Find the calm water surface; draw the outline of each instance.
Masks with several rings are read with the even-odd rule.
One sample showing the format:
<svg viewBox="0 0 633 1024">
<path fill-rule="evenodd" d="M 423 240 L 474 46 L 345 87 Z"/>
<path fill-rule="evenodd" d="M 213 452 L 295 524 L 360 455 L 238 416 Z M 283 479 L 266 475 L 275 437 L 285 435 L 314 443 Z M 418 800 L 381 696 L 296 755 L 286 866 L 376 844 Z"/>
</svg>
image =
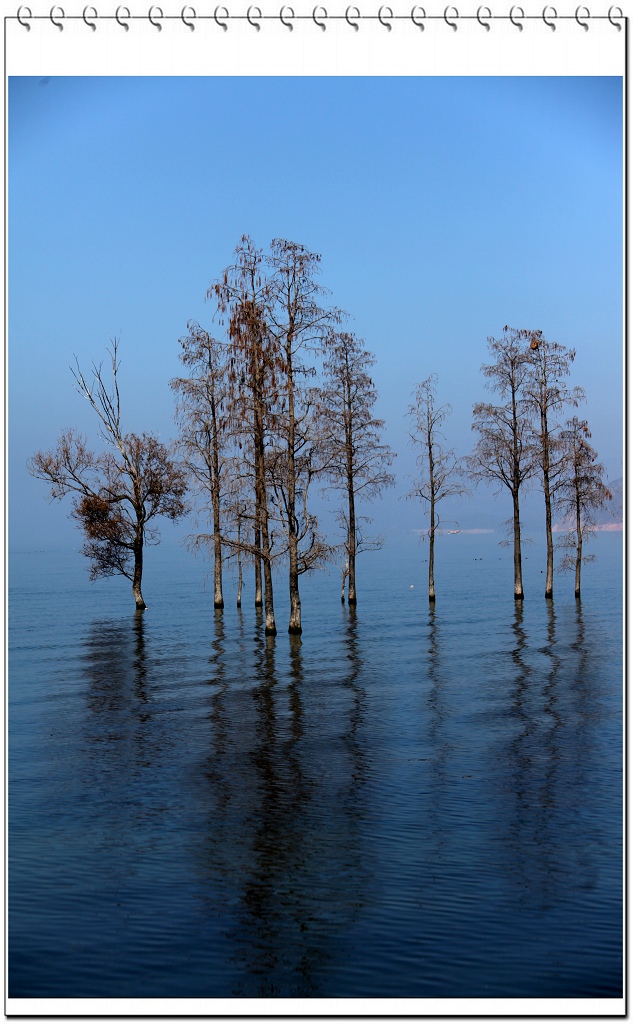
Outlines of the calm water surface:
<svg viewBox="0 0 633 1024">
<path fill-rule="evenodd" d="M 90 585 L 80 554 L 17 552 L 10 557 L 10 870 L 9 995 L 13 997 L 617 997 L 622 990 L 622 536 L 609 534 L 595 538 L 596 563 L 587 567 L 582 602 L 574 601 L 572 579 L 559 578 L 554 602 L 544 601 L 540 543 L 527 551 L 524 608 L 514 606 L 510 557 L 489 537 L 443 537 L 437 554 L 437 608 L 424 599 L 424 548 L 363 555 L 357 614 L 340 605 L 337 575 L 316 577 L 303 583 L 304 635 L 288 638 L 284 578 L 277 582 L 278 638 L 266 640 L 247 585 L 240 615 L 230 585 L 223 616 L 201 586 L 202 565 L 183 552 L 157 548 L 147 553 L 146 614 L 135 614 L 124 580 Z"/>
</svg>

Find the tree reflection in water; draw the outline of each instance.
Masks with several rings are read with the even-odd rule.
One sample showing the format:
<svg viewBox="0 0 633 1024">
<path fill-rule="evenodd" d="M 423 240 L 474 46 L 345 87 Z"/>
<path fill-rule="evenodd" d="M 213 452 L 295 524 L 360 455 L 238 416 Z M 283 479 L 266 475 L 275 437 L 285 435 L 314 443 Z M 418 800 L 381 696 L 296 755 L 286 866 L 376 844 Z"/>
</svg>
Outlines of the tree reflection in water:
<svg viewBox="0 0 633 1024">
<path fill-rule="evenodd" d="M 566 899 L 571 903 L 580 898 L 580 893 L 594 887 L 597 881 L 590 833 L 584 820 L 585 794 L 588 786 L 587 767 L 595 761 L 592 736 L 597 710 L 590 689 L 589 653 L 585 644 L 580 603 L 575 610 L 577 629 L 573 642 L 567 629 L 562 634 L 564 649 L 560 650 L 558 615 L 553 600 L 546 601 L 545 643 L 538 648 L 530 639 L 523 624 L 525 610 L 518 602 L 513 625 L 514 645 L 510 655 L 516 672 L 511 685 L 511 702 L 514 725 L 511 737 L 501 752 L 501 774 L 506 778 L 499 817 L 508 878 L 512 881 L 512 899 L 543 914 Z M 585 701 L 578 702 L 578 687 L 583 689 Z M 576 652 L 577 659 L 569 658 L 568 650 Z"/>
<path fill-rule="evenodd" d="M 363 904 L 363 885 L 368 871 L 362 862 L 358 817 L 362 812 L 361 790 L 365 772 L 362 736 L 364 692 L 356 681 L 362 667 L 354 612 L 350 612 L 344 640 L 349 669 L 335 685 L 341 696 L 332 706 L 345 708 L 338 720 L 336 710 L 327 715 L 328 743 L 325 752 L 317 714 L 306 714 L 306 700 L 313 713 L 321 701 L 319 665 L 304 668 L 304 643 L 299 635 L 283 640 L 265 636 L 256 622 L 250 658 L 245 657 L 239 674 L 224 653 L 222 627 L 216 623 L 209 708 L 210 750 L 200 777 L 206 784 L 195 795 L 207 809 L 205 837 L 195 856 L 204 884 L 206 913 L 216 917 L 230 908 L 232 920 L 226 927 L 224 954 L 235 970 L 232 994 L 237 996 L 324 995 L 323 980 L 337 953 L 337 937 L 347 930 Z"/>
</svg>

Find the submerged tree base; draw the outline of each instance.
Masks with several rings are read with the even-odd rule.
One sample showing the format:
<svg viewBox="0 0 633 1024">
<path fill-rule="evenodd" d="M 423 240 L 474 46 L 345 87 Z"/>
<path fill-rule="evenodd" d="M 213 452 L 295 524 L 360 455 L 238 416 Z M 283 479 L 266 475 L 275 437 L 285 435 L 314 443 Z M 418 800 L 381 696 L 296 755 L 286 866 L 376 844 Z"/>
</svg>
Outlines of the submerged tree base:
<svg viewBox="0 0 633 1024">
<path fill-rule="evenodd" d="M 524 600 L 524 596 L 523 592 L 519 593 L 514 593 L 514 599 L 517 600 Z"/>
<path fill-rule="evenodd" d="M 268 636 L 276 636 L 277 634 L 277 630 L 275 626 L 268 626 L 268 624 L 265 628 L 265 635 Z"/>
<path fill-rule="evenodd" d="M 214 609 L 220 609 L 220 610 L 224 608 L 224 601 L 225 600 L 222 599 L 218 600 L 214 600 Z"/>
<path fill-rule="evenodd" d="M 436 599 L 436 598 L 435 594 L 429 594 L 429 597 L 428 595 L 429 602 L 434 603 Z"/>
<path fill-rule="evenodd" d="M 302 629 L 301 625 L 290 624 L 288 628 L 288 633 L 292 635 L 299 635 L 302 633 Z"/>
</svg>

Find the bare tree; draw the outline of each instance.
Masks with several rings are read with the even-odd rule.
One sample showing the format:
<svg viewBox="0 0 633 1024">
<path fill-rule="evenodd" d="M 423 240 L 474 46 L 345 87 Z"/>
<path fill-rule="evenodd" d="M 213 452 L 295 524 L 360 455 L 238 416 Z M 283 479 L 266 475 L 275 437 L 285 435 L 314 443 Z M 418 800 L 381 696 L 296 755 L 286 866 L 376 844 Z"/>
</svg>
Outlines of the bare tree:
<svg viewBox="0 0 633 1024">
<path fill-rule="evenodd" d="M 556 417 L 565 406 L 577 407 L 585 398 L 583 389 L 579 387 L 570 388 L 566 381 L 576 354 L 574 350 L 558 343 L 550 342 L 544 338 L 541 331 L 522 331 L 521 335 L 529 345 L 529 361 L 527 374 L 523 385 L 523 395 L 525 406 L 535 417 L 534 437 L 544 498 L 547 553 L 545 597 L 550 599 L 553 595 L 554 561 L 554 547 L 552 531 L 552 504 L 566 464 L 566 456 L 560 436 L 560 427 Z"/>
<path fill-rule="evenodd" d="M 413 444 L 419 451 L 417 465 L 420 473 L 407 497 L 415 498 L 427 504 L 429 511 L 429 577 L 428 581 L 429 601 L 435 602 L 434 559 L 435 535 L 442 522 L 436 509 L 439 502 L 446 498 L 463 494 L 466 490 L 460 479 L 460 466 L 453 450 L 446 447 L 445 438 L 442 432 L 442 425 L 452 411 L 450 404 L 436 405 L 437 374 L 432 374 L 416 386 L 413 393 L 414 403 L 409 407 L 408 415 L 413 424 L 409 435 Z"/>
<path fill-rule="evenodd" d="M 345 530 L 344 548 L 346 565 L 343 574 L 343 598 L 346 577 L 348 581 L 348 604 L 357 604 L 356 573 L 356 557 L 360 552 L 381 545 L 364 539 L 360 525 L 361 520 L 370 521 L 367 517 L 358 517 L 357 503 L 377 498 L 384 488 L 394 485 L 394 476 L 387 471 L 396 455 L 380 441 L 385 422 L 373 416 L 378 395 L 368 370 L 375 364 L 375 357 L 363 347 L 363 341 L 350 333 L 331 332 L 327 339 L 322 400 L 324 431 L 329 452 L 327 470 L 330 488 L 341 493 L 344 503 L 338 514 Z"/>
<path fill-rule="evenodd" d="M 568 522 L 569 529 L 561 545 L 567 552 L 558 567 L 564 571 L 575 571 L 575 596 L 579 599 L 581 590 L 581 567 L 583 562 L 592 561 L 595 556 L 583 556 L 583 544 L 595 526 L 595 512 L 612 499 L 612 494 L 603 482 L 604 468 L 597 460 L 597 452 L 589 443 L 590 434 L 587 422 L 574 417 L 566 422 L 566 427 L 561 433 L 561 441 L 565 458 L 566 471 L 557 490 L 555 500 L 556 508 Z"/>
<path fill-rule="evenodd" d="M 226 346 L 212 337 L 196 321 L 189 321 L 189 334 L 179 340 L 183 350 L 179 358 L 191 376 L 175 378 L 169 383 L 177 396 L 176 418 L 180 428 L 180 446 L 184 453 L 186 467 L 198 493 L 204 513 L 210 516 L 213 528 L 212 535 L 198 534 L 193 541 L 195 546 L 211 544 L 214 561 L 214 608 L 224 608 L 222 580 L 222 530 L 221 515 L 226 483 L 226 466 L 229 453 L 228 406 L 228 367 Z"/>
<path fill-rule="evenodd" d="M 317 421 L 314 414 L 315 392 L 308 382 L 315 374 L 315 368 L 306 361 L 306 354 L 320 350 L 326 330 L 339 318 L 338 310 L 322 308 L 319 301 L 325 291 L 315 280 L 321 258 L 295 242 L 275 238 L 267 261 L 271 269 L 270 286 L 271 301 L 268 310 L 269 332 L 275 340 L 280 359 L 279 387 L 275 420 L 274 452 L 270 465 L 277 510 L 288 546 L 290 614 L 288 632 L 299 635 L 302 631 L 299 575 L 318 566 L 328 554 L 329 548 L 319 533 L 316 516 L 308 509 L 308 493 L 311 482 L 319 470 Z"/>
<path fill-rule="evenodd" d="M 520 508 L 520 496 L 522 485 L 535 473 L 536 459 L 530 418 L 523 401 L 523 390 L 529 371 L 530 358 L 526 346 L 523 332 L 505 326 L 502 339 L 488 338 L 488 347 L 495 360 L 493 364 L 484 364 L 481 369 L 488 381 L 487 387 L 501 397 L 503 405 L 479 403 L 474 406 L 472 428 L 479 436 L 473 453 L 466 461 L 472 480 L 499 483 L 500 488 L 506 487 L 511 492 L 513 507 L 512 526 L 514 561 L 514 598 L 523 601 Z"/>
<path fill-rule="evenodd" d="M 265 635 L 276 635 L 272 574 L 272 548 L 269 524 L 269 507 L 266 465 L 266 442 L 272 428 L 272 420 L 277 391 L 277 380 L 281 363 L 277 339 L 269 332 L 268 313 L 270 305 L 270 288 L 266 278 L 262 251 L 245 235 L 235 251 L 235 262 L 225 270 L 221 279 L 209 288 L 207 296 L 217 300 L 219 315 L 228 317 L 230 410 L 232 428 L 244 437 L 244 451 L 252 450 L 255 499 L 253 543 L 240 539 L 241 547 L 253 556 L 255 567 L 255 603 L 261 605 L 261 575 L 263 567 L 264 587 Z"/>
<path fill-rule="evenodd" d="M 75 494 L 71 516 L 80 524 L 86 539 L 83 552 L 91 561 L 90 579 L 120 575 L 130 580 L 137 609 L 146 608 L 141 589 L 144 545 L 158 542 L 158 532 L 152 520 L 161 516 L 175 522 L 188 510 L 185 502 L 186 480 L 183 469 L 170 455 L 167 448 L 152 434 L 124 434 L 122 430 L 118 376 L 118 343 L 115 339 L 110 351 L 112 378 L 111 390 L 106 383 L 102 365 L 93 365 L 93 380 L 89 382 L 78 366 L 72 371 L 77 391 L 87 399 L 101 422 L 101 436 L 110 449 L 96 455 L 88 449 L 86 439 L 72 429 L 63 433 L 53 451 L 38 451 L 29 462 L 29 469 L 33 476 L 49 483 L 51 499 L 60 499 L 69 494 Z"/>
</svg>

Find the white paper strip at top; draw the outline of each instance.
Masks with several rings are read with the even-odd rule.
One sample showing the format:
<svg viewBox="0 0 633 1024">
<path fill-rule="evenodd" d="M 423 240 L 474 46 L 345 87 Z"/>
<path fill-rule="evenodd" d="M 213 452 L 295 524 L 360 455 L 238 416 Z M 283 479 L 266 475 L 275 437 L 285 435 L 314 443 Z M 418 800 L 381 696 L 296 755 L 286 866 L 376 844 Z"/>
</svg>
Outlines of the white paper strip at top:
<svg viewBox="0 0 633 1024">
<path fill-rule="evenodd" d="M 45 17 L 30 17 L 28 7 L 20 8 L 20 23 L 15 17 L 5 19 L 7 69 L 8 75 L 432 75 L 624 75 L 626 26 L 615 7 L 598 17 L 583 6 L 564 18 L 552 6 L 536 13 L 527 6 L 512 8 L 512 20 L 484 6 L 466 16 L 455 7 L 447 7 L 441 16 L 420 4 L 405 14 L 386 5 L 361 18 L 359 7 L 336 13 L 323 7 L 307 12 L 288 5 L 275 13 L 255 6 L 225 16 L 230 9 L 222 6 L 203 18 L 192 4 L 176 12 L 157 5 L 143 12 L 118 6 L 118 17 L 97 17 L 94 5 L 75 13 L 56 7 Z"/>
</svg>

